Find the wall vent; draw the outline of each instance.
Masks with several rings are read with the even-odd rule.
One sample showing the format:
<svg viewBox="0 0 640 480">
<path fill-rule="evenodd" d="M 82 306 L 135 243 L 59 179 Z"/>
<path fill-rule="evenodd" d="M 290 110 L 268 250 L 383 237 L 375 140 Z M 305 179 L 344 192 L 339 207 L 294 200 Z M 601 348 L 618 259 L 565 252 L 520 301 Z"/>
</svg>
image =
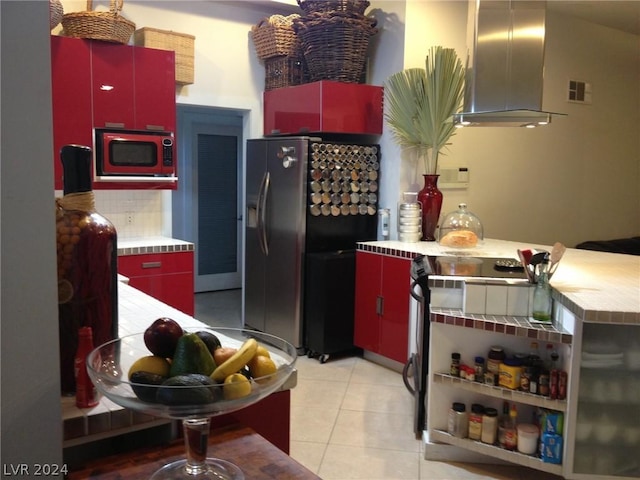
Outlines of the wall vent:
<svg viewBox="0 0 640 480">
<path fill-rule="evenodd" d="M 574 103 L 592 104 L 592 88 L 590 83 L 588 82 L 576 80 L 569 80 L 568 89 L 568 101 Z"/>
</svg>

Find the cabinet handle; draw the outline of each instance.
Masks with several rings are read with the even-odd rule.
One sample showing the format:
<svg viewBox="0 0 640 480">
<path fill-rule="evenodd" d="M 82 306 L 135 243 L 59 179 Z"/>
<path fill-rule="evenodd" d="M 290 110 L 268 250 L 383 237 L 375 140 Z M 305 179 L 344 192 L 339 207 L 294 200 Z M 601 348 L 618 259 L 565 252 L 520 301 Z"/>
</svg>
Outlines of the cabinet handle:
<svg viewBox="0 0 640 480">
<path fill-rule="evenodd" d="M 161 266 L 161 262 L 159 261 L 155 261 L 151 262 L 144 262 L 142 263 L 142 267 L 143 269 L 154 268 L 160 268 Z"/>
<path fill-rule="evenodd" d="M 146 124 L 146 129 L 152 131 L 164 131 L 165 129 L 163 125 L 158 125 L 148 124 L 147 126 Z"/>
<path fill-rule="evenodd" d="M 379 315 L 383 315 L 384 307 L 384 298 L 381 296 L 377 296 L 376 299 L 376 313 Z"/>
<path fill-rule="evenodd" d="M 105 127 L 110 128 L 124 128 L 125 126 L 125 124 L 121 122 L 105 122 Z"/>
</svg>

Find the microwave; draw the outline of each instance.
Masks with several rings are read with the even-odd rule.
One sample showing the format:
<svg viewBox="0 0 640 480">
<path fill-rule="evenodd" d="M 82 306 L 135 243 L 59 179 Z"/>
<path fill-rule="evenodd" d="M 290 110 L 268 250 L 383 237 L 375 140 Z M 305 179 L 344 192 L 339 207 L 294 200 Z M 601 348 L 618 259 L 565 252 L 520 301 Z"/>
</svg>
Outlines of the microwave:
<svg viewBox="0 0 640 480">
<path fill-rule="evenodd" d="M 142 182 L 146 181 L 159 182 L 177 182 L 176 170 L 175 141 L 173 132 L 114 129 L 96 129 L 94 131 L 94 155 L 95 159 L 94 182 Z"/>
</svg>

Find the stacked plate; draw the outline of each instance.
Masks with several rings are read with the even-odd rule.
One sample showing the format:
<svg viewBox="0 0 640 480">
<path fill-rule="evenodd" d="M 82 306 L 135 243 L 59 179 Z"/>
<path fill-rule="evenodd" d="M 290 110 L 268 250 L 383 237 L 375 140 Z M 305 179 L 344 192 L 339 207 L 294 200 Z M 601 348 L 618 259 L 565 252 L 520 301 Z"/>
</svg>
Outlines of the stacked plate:
<svg viewBox="0 0 640 480">
<path fill-rule="evenodd" d="M 403 194 L 404 202 L 398 205 L 398 241 L 415 243 L 421 240 L 422 233 L 421 224 L 421 204 L 417 200 L 417 193 L 407 192 Z"/>
</svg>

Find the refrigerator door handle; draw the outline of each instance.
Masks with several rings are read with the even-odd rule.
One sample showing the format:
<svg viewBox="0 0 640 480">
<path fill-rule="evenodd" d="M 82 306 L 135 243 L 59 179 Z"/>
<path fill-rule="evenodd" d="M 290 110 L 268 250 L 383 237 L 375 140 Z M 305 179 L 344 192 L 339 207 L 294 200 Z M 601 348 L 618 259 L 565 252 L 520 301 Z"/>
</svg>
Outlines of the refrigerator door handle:
<svg viewBox="0 0 640 480">
<path fill-rule="evenodd" d="M 260 187 L 257 205 L 257 230 L 260 247 L 264 255 L 268 255 L 269 251 L 267 239 L 266 216 L 266 207 L 270 184 L 270 174 L 267 170 L 264 175 Z"/>
</svg>

